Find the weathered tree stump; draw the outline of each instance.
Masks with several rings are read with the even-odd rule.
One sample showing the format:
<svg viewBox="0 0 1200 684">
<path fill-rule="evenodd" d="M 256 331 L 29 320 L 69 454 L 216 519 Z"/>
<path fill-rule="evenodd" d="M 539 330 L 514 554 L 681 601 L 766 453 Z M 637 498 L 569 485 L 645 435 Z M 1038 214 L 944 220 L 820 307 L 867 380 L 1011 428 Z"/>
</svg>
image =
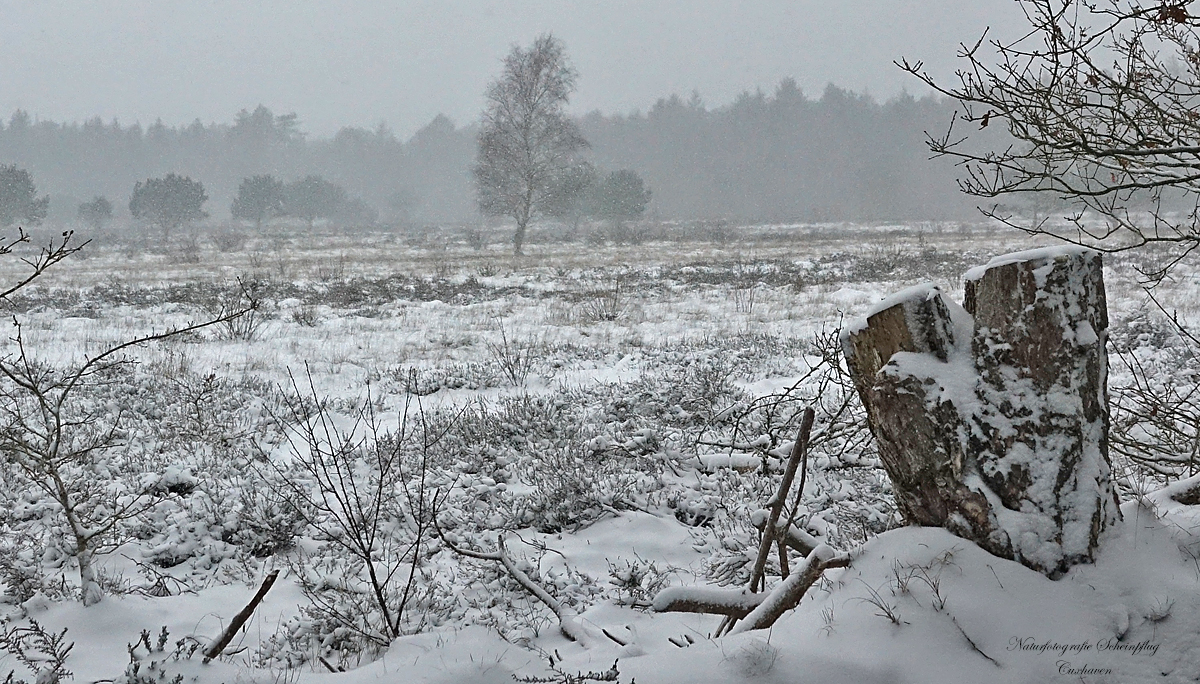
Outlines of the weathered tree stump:
<svg viewBox="0 0 1200 684">
<path fill-rule="evenodd" d="M 1092 561 L 1100 533 L 1120 515 L 1109 476 L 1105 338 L 1107 322 L 1100 255 L 1082 249 L 1046 249 L 1004 256 L 967 274 L 965 310 L 931 285 L 912 287 L 884 301 L 843 335 L 843 349 L 904 518 L 912 524 L 942 526 L 994 553 L 1055 577 L 1075 563 Z"/>
</svg>

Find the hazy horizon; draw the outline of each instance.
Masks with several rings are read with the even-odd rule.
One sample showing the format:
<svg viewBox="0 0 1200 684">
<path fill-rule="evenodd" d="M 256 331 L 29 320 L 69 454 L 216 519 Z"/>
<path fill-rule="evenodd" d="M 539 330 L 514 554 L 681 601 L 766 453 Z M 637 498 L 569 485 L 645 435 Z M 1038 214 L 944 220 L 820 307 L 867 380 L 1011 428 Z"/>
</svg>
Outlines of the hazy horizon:
<svg viewBox="0 0 1200 684">
<path fill-rule="evenodd" d="M 579 116 L 597 110 L 607 115 L 647 111 L 659 98 L 698 92 L 708 107 L 722 107 L 746 90 L 771 92 L 781 79 L 791 76 L 810 97 L 819 97 L 827 83 L 884 100 L 904 92 L 923 96 L 927 91 L 890 62 L 901 57 L 924 60 L 933 73 L 951 76 L 958 42 L 975 40 L 989 24 L 1001 36 L 1021 22 L 1014 3 L 964 7 L 951 1 L 869 0 L 831 7 L 812 0 L 766 0 L 748 8 L 712 1 L 604 2 L 569 8 L 550 2 L 409 2 L 393 7 L 358 1 L 333 6 L 311 2 L 238 4 L 222 0 L 77 5 L 60 1 L 33 3 L 0 0 L 0 40 L 10 47 L 0 57 L 0 114 L 22 109 L 36 119 L 79 123 L 95 117 L 148 126 L 161 119 L 166 126 L 232 121 L 236 112 L 262 104 L 278 113 L 296 112 L 303 132 L 322 139 L 347 126 L 373 128 L 383 122 L 404 140 L 442 113 L 462 127 L 477 120 L 485 84 L 500 72 L 500 61 L 513 44 L 526 44 L 540 33 L 551 32 L 563 40 L 581 78 L 569 111 Z"/>
</svg>

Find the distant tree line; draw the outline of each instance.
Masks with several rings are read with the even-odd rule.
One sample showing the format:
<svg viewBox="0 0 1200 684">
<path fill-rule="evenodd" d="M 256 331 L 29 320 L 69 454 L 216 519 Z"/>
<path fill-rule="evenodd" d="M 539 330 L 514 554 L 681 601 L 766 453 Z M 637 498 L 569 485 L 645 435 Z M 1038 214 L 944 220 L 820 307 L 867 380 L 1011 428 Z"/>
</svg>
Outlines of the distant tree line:
<svg viewBox="0 0 1200 684">
<path fill-rule="evenodd" d="M 318 176 L 308 176 L 287 184 L 269 175 L 256 175 L 242 180 L 229 211 L 233 219 L 253 221 L 260 231 L 265 222 L 277 217 L 288 216 L 305 219 L 311 228 L 317 219 L 339 220 L 344 224 L 365 224 L 374 222 L 376 217 L 372 209 L 360 200 L 349 197 L 343 188 Z M 128 205 L 130 216 L 146 225 L 161 228 L 163 246 L 170 245 L 172 231 L 210 216 L 204 207 L 209 198 L 203 183 L 188 177 L 169 172 L 166 176 L 135 182 Z M 39 194 L 31 173 L 14 165 L 2 165 L 0 169 L 0 228 L 17 224 L 32 226 L 40 225 L 47 217 L 50 198 Z M 76 214 L 77 221 L 99 230 L 114 217 L 113 203 L 103 196 L 96 196 L 91 201 L 78 204 Z M 194 244 L 194 234 L 188 240 Z"/>
<path fill-rule="evenodd" d="M 818 98 L 808 97 L 787 78 L 770 94 L 746 92 L 727 107 L 707 108 L 698 95 L 663 98 L 647 112 L 612 116 L 595 113 L 571 120 L 591 147 L 581 152 L 576 179 L 592 188 L 547 213 L 566 222 L 615 216 L 612 207 L 620 204 L 609 191 L 637 176 L 643 183 L 650 215 L 666 219 L 720 218 L 749 221 L 794 221 L 928 219 L 968 215 L 971 209 L 956 192 L 953 167 L 928 160 L 922 131 L 944 129 L 954 105 L 934 98 L 897 97 L 884 103 L 831 86 Z M 80 124 L 36 121 L 20 110 L 0 125 L 0 169 L 11 167 L 36 177 L 44 204 L 28 209 L 98 225 L 124 213 L 133 186 L 172 174 L 202 182 L 211 213 L 259 223 L 279 214 L 287 192 L 276 184 L 308 183 L 307 198 L 326 193 L 316 204 L 344 221 L 476 221 L 479 209 L 472 177 L 480 133 L 478 125 L 459 127 L 441 114 L 405 142 L 382 125 L 375 129 L 345 128 L 329 139 L 306 139 L 295 114 L 279 115 L 262 106 L 238 113 L 232 125 L 195 123 L 182 127 L 126 125 L 93 119 Z M 311 221 L 328 218 L 296 198 L 287 213 Z M 108 209 L 87 198 L 108 198 Z M 231 207 L 230 215 L 212 207 Z"/>
<path fill-rule="evenodd" d="M 659 100 L 647 113 L 624 116 L 587 115 L 578 122 L 592 149 L 592 160 L 600 167 L 636 169 L 654 190 L 654 209 L 663 216 L 682 218 L 723 218 L 760 221 L 807 221 L 935 219 L 973 215 L 973 206 L 958 195 L 953 164 L 929 160 L 924 131 L 942 131 L 955 110 L 947 100 L 906 95 L 882 102 L 829 85 L 818 100 L 806 96 L 791 78 L 784 79 L 771 94 L 745 92 L 728 106 L 708 109 L 696 92 L 686 100 L 676 95 Z"/>
</svg>

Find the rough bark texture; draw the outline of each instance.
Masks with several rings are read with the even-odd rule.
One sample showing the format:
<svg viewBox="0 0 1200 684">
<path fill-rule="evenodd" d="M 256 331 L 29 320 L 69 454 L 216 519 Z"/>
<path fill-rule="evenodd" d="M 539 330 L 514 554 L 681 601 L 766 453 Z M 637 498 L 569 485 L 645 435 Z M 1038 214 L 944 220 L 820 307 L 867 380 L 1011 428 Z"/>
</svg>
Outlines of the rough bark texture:
<svg viewBox="0 0 1200 684">
<path fill-rule="evenodd" d="M 1119 516 L 1109 475 L 1105 337 L 1107 322 L 1100 255 L 1087 250 L 1059 249 L 1008 255 L 968 274 L 964 311 L 931 286 L 912 288 L 888 300 L 843 338 L 843 348 L 903 516 L 909 523 L 941 527 L 1055 578 L 1075 563 L 1092 561 L 1100 533 Z"/>
<path fill-rule="evenodd" d="M 975 321 L 972 349 L 980 378 L 977 455 L 982 479 L 1003 505 L 1003 527 L 1008 531 L 1016 554 L 1025 564 L 1055 576 L 1073 564 L 1092 561 L 1100 533 L 1119 516 L 1109 476 L 1106 332 L 1108 323 L 1100 254 L 1076 250 L 994 265 L 966 282 Z"/>
<path fill-rule="evenodd" d="M 956 330 L 953 312 L 958 309 L 960 321 L 964 312 L 934 287 L 910 289 L 892 299 L 893 303 L 868 317 L 865 326 L 850 334 L 842 341 L 849 368 L 868 414 L 868 421 L 879 445 L 881 460 L 891 479 L 898 508 L 908 523 L 929 526 L 940 526 L 976 542 L 993 553 L 1007 557 L 1011 555 L 1005 535 L 997 534 L 996 522 L 984 495 L 967 487 L 963 481 L 968 458 L 963 438 L 968 425 L 948 388 L 936 376 L 953 374 L 955 362 L 967 352 L 970 339 L 962 339 L 969 328 Z M 930 366 L 927 373 L 905 372 L 896 358 L 897 353 L 921 355 Z"/>
</svg>

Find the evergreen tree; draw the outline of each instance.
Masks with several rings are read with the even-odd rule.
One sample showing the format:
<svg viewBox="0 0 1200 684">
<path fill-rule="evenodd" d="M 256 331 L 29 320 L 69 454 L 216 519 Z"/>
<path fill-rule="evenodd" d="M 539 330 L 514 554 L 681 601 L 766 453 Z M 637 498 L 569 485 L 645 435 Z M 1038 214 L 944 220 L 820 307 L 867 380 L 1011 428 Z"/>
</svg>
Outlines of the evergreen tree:
<svg viewBox="0 0 1200 684">
<path fill-rule="evenodd" d="M 231 214 L 234 219 L 250 220 L 255 222 L 257 230 L 261 230 L 263 222 L 283 213 L 285 196 L 283 183 L 270 175 L 257 175 L 242 179 L 238 189 L 238 194 L 231 206 Z"/>
<path fill-rule="evenodd" d="M 37 226 L 46 218 L 49 205 L 49 197 L 38 198 L 35 184 L 29 172 L 14 165 L 0 165 L 0 226 L 9 226 L 18 221 Z"/>
<path fill-rule="evenodd" d="M 91 202 L 81 203 L 78 207 L 77 215 L 79 220 L 87 224 L 97 231 L 113 218 L 113 206 L 109 200 L 102 196 L 96 196 Z"/>
<path fill-rule="evenodd" d="M 208 198 L 203 185 L 191 178 L 170 173 L 165 177 L 148 179 L 135 185 L 129 205 L 130 212 L 136 218 L 158 226 L 163 230 L 164 242 L 169 242 L 171 231 L 186 223 L 208 217 L 201 207 Z"/>
</svg>

